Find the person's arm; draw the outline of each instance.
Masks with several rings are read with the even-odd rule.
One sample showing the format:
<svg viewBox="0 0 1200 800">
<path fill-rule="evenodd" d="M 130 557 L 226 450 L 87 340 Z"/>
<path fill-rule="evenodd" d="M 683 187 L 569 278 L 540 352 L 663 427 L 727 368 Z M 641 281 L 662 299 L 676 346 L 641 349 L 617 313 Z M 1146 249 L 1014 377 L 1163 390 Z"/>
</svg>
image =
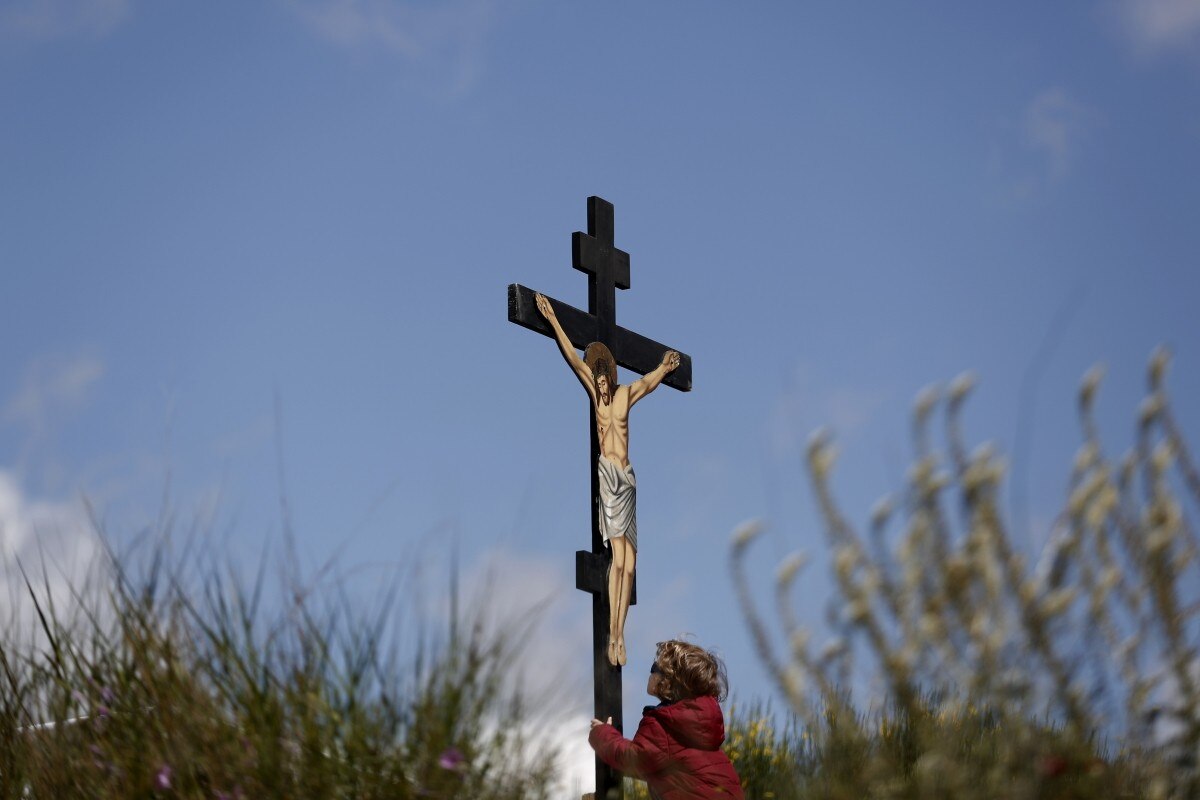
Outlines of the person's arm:
<svg viewBox="0 0 1200 800">
<path fill-rule="evenodd" d="M 553 329 L 556 341 L 562 354 L 588 393 L 593 403 L 597 402 L 594 380 L 591 371 L 579 356 L 576 350 L 563 330 L 548 299 L 539 293 L 534 296 L 539 310 Z"/>
<path fill-rule="evenodd" d="M 659 366 L 636 381 L 632 382 L 629 386 L 630 407 L 632 407 L 636 402 L 656 389 L 670 372 L 674 371 L 680 365 L 680 356 L 678 352 L 670 350 L 664 353 L 662 362 Z"/>
<path fill-rule="evenodd" d="M 612 724 L 594 722 L 589 738 L 589 743 L 602 761 L 625 775 L 641 780 L 646 780 L 663 771 L 667 765 L 669 754 L 669 739 L 659 723 L 648 716 L 643 718 L 632 741 L 624 739 Z"/>
</svg>

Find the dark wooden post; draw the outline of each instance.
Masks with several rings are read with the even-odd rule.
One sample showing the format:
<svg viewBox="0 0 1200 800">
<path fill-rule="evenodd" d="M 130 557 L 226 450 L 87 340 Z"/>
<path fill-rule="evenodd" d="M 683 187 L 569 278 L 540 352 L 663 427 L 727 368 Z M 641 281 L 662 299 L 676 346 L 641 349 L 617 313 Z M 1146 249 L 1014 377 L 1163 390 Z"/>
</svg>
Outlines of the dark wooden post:
<svg viewBox="0 0 1200 800">
<path fill-rule="evenodd" d="M 594 196 L 588 198 L 588 233 L 574 232 L 572 239 L 572 267 L 588 274 L 588 313 L 551 299 L 557 318 L 574 346 L 582 349 L 595 340 L 607 345 L 619 365 L 644 375 L 658 366 L 668 347 L 616 325 L 616 289 L 630 288 L 629 255 L 615 247 L 614 205 Z M 576 551 L 576 589 L 592 593 L 593 639 L 594 713 L 601 720 L 611 716 L 616 729 L 623 730 L 621 668 L 610 664 L 607 657 L 609 614 L 607 571 L 610 556 L 603 544 L 599 528 L 599 482 L 597 466 L 600 453 L 593 410 L 589 407 L 587 425 L 590 432 L 591 518 L 591 549 Z M 553 338 L 553 331 L 537 310 L 533 291 L 514 283 L 508 287 L 509 321 Z M 596 758 L 596 797 L 600 800 L 624 800 L 621 775 Z M 662 383 L 683 391 L 691 390 L 691 358 L 681 352 L 681 364 Z M 636 576 L 629 605 L 636 604 Z"/>
</svg>

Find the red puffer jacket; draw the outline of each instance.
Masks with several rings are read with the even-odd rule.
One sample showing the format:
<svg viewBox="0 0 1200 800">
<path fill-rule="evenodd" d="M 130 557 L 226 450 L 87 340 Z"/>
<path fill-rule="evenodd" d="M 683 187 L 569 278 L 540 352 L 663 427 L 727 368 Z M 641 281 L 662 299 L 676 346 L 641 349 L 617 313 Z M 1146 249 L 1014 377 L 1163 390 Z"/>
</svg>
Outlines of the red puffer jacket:
<svg viewBox="0 0 1200 800">
<path fill-rule="evenodd" d="M 632 741 L 625 740 L 612 725 L 599 725 L 590 732 L 589 742 L 603 761 L 624 774 L 647 782 L 653 796 L 665 800 L 727 800 L 744 798 L 739 780 L 731 762 L 721 749 L 724 738 L 723 714 L 715 697 L 704 696 L 672 703 L 646 707 L 637 732 Z"/>
</svg>

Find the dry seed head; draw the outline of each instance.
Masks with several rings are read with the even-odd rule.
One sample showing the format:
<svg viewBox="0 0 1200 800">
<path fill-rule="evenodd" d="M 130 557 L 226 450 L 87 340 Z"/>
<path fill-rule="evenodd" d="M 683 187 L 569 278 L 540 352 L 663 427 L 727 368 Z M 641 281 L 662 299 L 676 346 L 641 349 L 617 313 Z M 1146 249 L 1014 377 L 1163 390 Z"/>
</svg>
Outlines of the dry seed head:
<svg viewBox="0 0 1200 800">
<path fill-rule="evenodd" d="M 995 457 L 996 448 L 993 442 L 988 441 L 980 444 L 970 453 L 969 460 L 973 463 L 986 463 Z"/>
<path fill-rule="evenodd" d="M 870 565 L 868 565 L 862 578 L 861 585 L 863 591 L 869 595 L 877 593 L 882 583 L 881 576 L 879 570 Z"/>
<path fill-rule="evenodd" d="M 1158 509 L 1162 524 L 1173 529 L 1177 529 L 1183 524 L 1182 507 L 1172 496 L 1165 496 L 1155 504 Z"/>
<path fill-rule="evenodd" d="M 808 644 L 811 638 L 811 634 L 809 630 L 804 628 L 799 628 L 792 634 L 790 642 L 793 654 L 798 658 L 803 658 L 807 650 Z"/>
<path fill-rule="evenodd" d="M 886 668 L 895 676 L 902 677 L 910 670 L 912 665 L 907 656 L 908 650 L 907 648 L 891 653 L 884 660 Z"/>
<path fill-rule="evenodd" d="M 1100 384 L 1105 376 L 1106 368 L 1103 364 L 1097 364 L 1090 368 L 1085 374 L 1081 382 L 1079 394 L 1079 402 L 1082 407 L 1087 408 L 1091 406 L 1094 401 L 1095 396 Z"/>
<path fill-rule="evenodd" d="M 931 476 L 927 486 L 928 492 L 933 493 L 941 491 L 951 484 L 952 478 L 949 473 L 943 470 L 940 470 Z"/>
<path fill-rule="evenodd" d="M 962 477 L 962 481 L 963 489 L 967 492 L 974 492 L 983 488 L 988 484 L 991 473 L 986 463 L 978 463 L 974 462 L 969 464 Z"/>
<path fill-rule="evenodd" d="M 854 569 L 858 562 L 858 555 L 852 546 L 844 545 L 837 549 L 835 556 L 835 571 L 841 581 L 848 581 Z"/>
<path fill-rule="evenodd" d="M 991 558 L 984 557 L 982 560 L 982 572 L 985 586 L 990 596 L 994 597 L 999 595 L 1002 583 L 1002 577 L 996 561 Z"/>
<path fill-rule="evenodd" d="M 875 527 L 882 527 L 890 517 L 893 512 L 893 500 L 890 495 L 886 495 L 876 502 L 871 511 L 871 524 Z"/>
<path fill-rule="evenodd" d="M 1064 588 L 1052 592 L 1043 599 L 1041 606 L 1041 611 L 1049 618 L 1055 617 L 1066 611 L 1074 600 L 1076 593 L 1074 588 Z"/>
<path fill-rule="evenodd" d="M 917 395 L 914 402 L 914 413 L 919 421 L 926 419 L 937 403 L 941 391 L 937 385 L 931 385 L 922 389 Z"/>
<path fill-rule="evenodd" d="M 785 691 L 788 696 L 794 698 L 802 698 L 807 689 L 807 678 L 803 669 L 798 665 L 792 664 L 785 671 L 783 677 Z"/>
<path fill-rule="evenodd" d="M 992 483 L 999 484 L 1003 479 L 1008 467 L 1008 463 L 1006 459 L 1002 457 L 997 457 L 991 461 L 990 468 L 991 475 L 990 476 Z"/>
<path fill-rule="evenodd" d="M 952 404 L 960 404 L 973 389 L 976 383 L 976 377 L 974 373 L 970 371 L 965 371 L 954 378 L 949 387 L 949 399 Z"/>
<path fill-rule="evenodd" d="M 823 427 L 819 427 L 810 433 L 808 440 L 807 447 L 808 454 L 810 459 L 812 458 L 814 451 L 820 450 L 828 445 L 830 440 L 830 436 L 827 428 Z"/>
<path fill-rule="evenodd" d="M 1104 468 L 1105 476 L 1105 484 L 1099 491 L 1095 499 L 1095 504 L 1100 507 L 1106 516 L 1114 510 L 1117 506 L 1119 497 L 1116 488 L 1108 481 L 1107 468 Z"/>
<path fill-rule="evenodd" d="M 1069 496 L 1067 506 L 1067 510 L 1072 518 L 1078 518 L 1082 516 L 1085 510 L 1089 497 L 1088 484 L 1084 483 L 1077 487 Z"/>
<path fill-rule="evenodd" d="M 1077 452 L 1074 465 L 1074 471 L 1081 473 L 1087 471 L 1095 464 L 1099 454 L 1098 448 L 1095 443 L 1089 441 L 1082 445 Z"/>
<path fill-rule="evenodd" d="M 1088 526 L 1094 529 L 1101 527 L 1108 516 L 1109 508 L 1101 502 L 1101 495 L 1098 493 L 1092 501 L 1087 506 L 1085 517 L 1086 522 Z"/>
<path fill-rule="evenodd" d="M 1037 587 L 1033 581 L 1028 579 L 1021 582 L 1018 591 L 1020 601 L 1025 605 L 1029 605 L 1033 603 L 1037 595 Z"/>
<path fill-rule="evenodd" d="M 808 449 L 808 457 L 810 468 L 816 478 L 824 479 L 832 468 L 836 460 L 837 452 L 824 429 L 819 429 L 810 438 Z"/>
<path fill-rule="evenodd" d="M 968 587 L 970 575 L 970 567 L 963 555 L 955 554 L 947 559 L 945 570 L 945 579 L 948 592 L 952 595 L 957 596 Z"/>
<path fill-rule="evenodd" d="M 1161 412 L 1163 403 L 1161 395 L 1155 393 L 1145 398 L 1142 402 L 1139 408 L 1139 424 L 1143 427 L 1150 426 Z"/>
<path fill-rule="evenodd" d="M 792 582 L 800 570 L 804 568 L 808 561 L 807 555 L 803 553 L 794 553 L 786 558 L 779 567 L 777 574 L 777 580 L 780 585 L 786 585 Z"/>
<path fill-rule="evenodd" d="M 1151 465 L 1153 470 L 1158 474 L 1162 474 L 1166 472 L 1174 462 L 1175 454 L 1175 448 L 1170 439 L 1164 439 L 1155 447 L 1151 457 Z"/>
<path fill-rule="evenodd" d="M 1149 553 L 1154 554 L 1158 554 L 1167 549 L 1171 544 L 1174 538 L 1175 530 L 1169 526 L 1158 525 L 1152 528 L 1146 537 L 1146 546 Z"/>
<path fill-rule="evenodd" d="M 857 597 L 847 608 L 847 619 L 852 624 L 858 624 L 866 620 L 870 614 L 870 608 L 868 603 L 861 597 Z"/>
<path fill-rule="evenodd" d="M 755 538 L 761 533 L 763 526 L 759 520 L 750 520 L 740 525 L 736 528 L 732 538 L 733 547 L 737 551 L 744 550 L 750 543 Z"/>
<path fill-rule="evenodd" d="M 843 655 L 846 650 L 846 644 L 844 640 L 840 638 L 833 638 L 823 646 L 819 657 L 822 662 L 828 662 Z"/>
<path fill-rule="evenodd" d="M 922 486 L 928 482 L 936 466 L 936 460 L 931 456 L 926 456 L 915 462 L 909 469 L 908 474 L 908 479 L 911 484 L 916 487 Z"/>
<path fill-rule="evenodd" d="M 1165 346 L 1160 345 L 1154 349 L 1151 355 L 1148 371 L 1148 378 L 1150 386 L 1156 390 L 1160 387 L 1165 375 L 1170 359 L 1170 354 L 1168 350 Z"/>
<path fill-rule="evenodd" d="M 1102 572 L 1098 581 L 1098 588 L 1100 592 L 1106 595 L 1119 583 L 1121 575 L 1119 568 L 1115 566 L 1110 566 Z"/>
</svg>

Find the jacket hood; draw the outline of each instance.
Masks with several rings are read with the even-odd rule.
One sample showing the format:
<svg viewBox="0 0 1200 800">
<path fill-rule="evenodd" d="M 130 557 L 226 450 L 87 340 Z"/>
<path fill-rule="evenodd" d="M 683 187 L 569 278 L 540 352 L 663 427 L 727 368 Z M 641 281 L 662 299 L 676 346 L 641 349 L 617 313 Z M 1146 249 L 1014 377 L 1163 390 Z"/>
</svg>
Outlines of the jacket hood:
<svg viewBox="0 0 1200 800">
<path fill-rule="evenodd" d="M 645 714 L 654 716 L 671 736 L 685 746 L 702 750 L 713 751 L 719 749 L 725 738 L 723 714 L 716 698 L 711 696 L 703 696 L 645 708 Z"/>
</svg>

